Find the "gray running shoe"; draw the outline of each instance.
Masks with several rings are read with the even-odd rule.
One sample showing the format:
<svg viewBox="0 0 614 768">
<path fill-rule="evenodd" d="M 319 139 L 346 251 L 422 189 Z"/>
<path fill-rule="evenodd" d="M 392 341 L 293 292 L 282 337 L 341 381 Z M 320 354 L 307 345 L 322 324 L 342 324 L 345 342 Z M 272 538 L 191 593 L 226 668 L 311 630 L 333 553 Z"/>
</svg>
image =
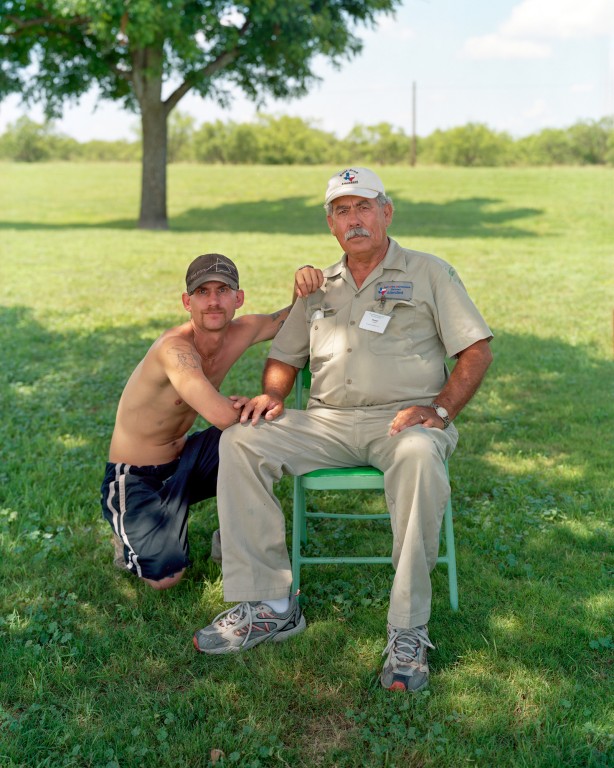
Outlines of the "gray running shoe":
<svg viewBox="0 0 614 768">
<path fill-rule="evenodd" d="M 258 644 L 266 641 L 281 642 L 304 631 L 307 626 L 299 604 L 293 594 L 288 610 L 283 614 L 276 614 L 271 607 L 262 602 L 243 602 L 218 615 L 209 626 L 197 631 L 193 639 L 194 646 L 200 652 L 210 654 L 234 653 L 251 648 Z"/>
<path fill-rule="evenodd" d="M 429 670 L 427 659 L 427 648 L 435 649 L 429 639 L 426 625 L 408 629 L 399 628 L 388 625 L 388 643 L 382 655 L 388 654 L 380 678 L 382 686 L 389 690 L 397 690 L 413 692 L 417 692 L 428 686 Z"/>
<path fill-rule="evenodd" d="M 221 565 L 222 561 L 222 554 L 221 543 L 220 530 L 218 529 L 212 533 L 211 548 L 210 559 L 215 562 Z"/>
</svg>

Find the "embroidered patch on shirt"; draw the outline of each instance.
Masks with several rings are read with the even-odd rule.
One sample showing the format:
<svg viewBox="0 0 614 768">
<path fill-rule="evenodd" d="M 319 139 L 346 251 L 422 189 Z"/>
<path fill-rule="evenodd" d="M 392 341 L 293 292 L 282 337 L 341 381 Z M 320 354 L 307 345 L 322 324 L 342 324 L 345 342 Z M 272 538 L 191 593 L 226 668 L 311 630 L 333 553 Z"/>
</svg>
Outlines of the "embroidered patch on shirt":
<svg viewBox="0 0 614 768">
<path fill-rule="evenodd" d="M 412 299 L 413 293 L 413 282 L 404 282 L 392 281 L 387 283 L 381 282 L 377 283 L 375 287 L 375 298 L 381 301 L 393 299 L 396 300 L 403 300 L 408 301 Z"/>
</svg>

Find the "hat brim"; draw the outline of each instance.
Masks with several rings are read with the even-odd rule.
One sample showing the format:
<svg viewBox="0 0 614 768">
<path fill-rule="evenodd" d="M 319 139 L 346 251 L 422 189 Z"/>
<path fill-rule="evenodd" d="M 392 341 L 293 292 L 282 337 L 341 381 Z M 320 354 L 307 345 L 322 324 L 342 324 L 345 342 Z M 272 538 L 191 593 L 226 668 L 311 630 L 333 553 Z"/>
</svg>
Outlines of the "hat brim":
<svg viewBox="0 0 614 768">
<path fill-rule="evenodd" d="M 337 188 L 328 195 L 325 200 L 325 205 L 340 197 L 347 196 L 354 196 L 372 199 L 376 198 L 380 194 L 385 194 L 377 190 L 359 187 L 355 187 L 351 185 L 348 185 Z"/>
<path fill-rule="evenodd" d="M 191 295 L 197 288 L 205 283 L 215 281 L 227 284 L 231 289 L 236 290 L 239 288 L 238 283 L 232 276 L 221 273 L 216 273 L 203 276 L 201 275 L 196 276 L 186 287 L 187 293 Z"/>
</svg>

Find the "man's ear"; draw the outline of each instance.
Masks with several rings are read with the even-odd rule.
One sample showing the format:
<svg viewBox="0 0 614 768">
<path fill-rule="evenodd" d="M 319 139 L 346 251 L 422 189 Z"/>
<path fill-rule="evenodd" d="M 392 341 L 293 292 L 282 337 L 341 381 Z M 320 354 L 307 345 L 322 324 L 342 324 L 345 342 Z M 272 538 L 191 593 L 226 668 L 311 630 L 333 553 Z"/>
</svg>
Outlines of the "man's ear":
<svg viewBox="0 0 614 768">
<path fill-rule="evenodd" d="M 240 308 L 244 303 L 244 291 L 241 289 L 237 289 L 236 294 L 236 309 Z"/>
<path fill-rule="evenodd" d="M 392 222 L 394 210 L 392 205 L 388 202 L 384 207 L 384 211 L 386 226 L 389 226 Z"/>
<path fill-rule="evenodd" d="M 182 295 L 182 301 L 183 305 L 186 310 L 186 311 L 191 312 L 191 306 L 190 302 L 191 296 L 187 292 L 183 292 Z"/>
</svg>

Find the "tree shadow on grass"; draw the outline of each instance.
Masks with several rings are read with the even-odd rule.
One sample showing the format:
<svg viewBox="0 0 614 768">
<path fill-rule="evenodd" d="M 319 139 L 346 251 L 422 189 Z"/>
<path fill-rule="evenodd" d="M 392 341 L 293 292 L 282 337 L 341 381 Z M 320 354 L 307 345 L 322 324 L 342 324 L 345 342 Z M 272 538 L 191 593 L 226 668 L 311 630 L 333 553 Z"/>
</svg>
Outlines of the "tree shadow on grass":
<svg viewBox="0 0 614 768">
<path fill-rule="evenodd" d="M 148 346 L 142 339 L 174 323 L 173 319 L 79 333 L 53 334 L 35 320 L 28 308 L 0 308 L 2 440 L 0 444 L 1 616 L 21 615 L 22 622 L 0 624 L 6 656 L 13 670 L 14 694 L 5 689 L 2 705 L 11 718 L 14 749 L 34 750 L 28 735 L 35 722 L 40 730 L 40 760 L 52 752 L 97 742 L 99 732 L 114 732 L 117 755 L 129 762 L 132 730 L 144 721 L 121 706 L 129 698 L 147 711 L 155 728 L 141 742 L 159 748 L 160 711 L 190 722 L 185 697 L 204 706 L 197 727 L 212 730 L 231 715 L 240 723 L 259 710 L 259 697 L 240 681 L 283 663 L 301 689 L 279 684 L 280 708 L 286 714 L 319 705 L 347 708 L 345 697 L 317 701 L 323 638 L 316 631 L 321 622 L 339 622 L 342 603 L 333 599 L 339 579 L 349 585 L 347 598 L 368 581 L 373 569 L 307 569 L 302 579 L 305 593 L 332 595 L 306 610 L 314 630 L 280 648 L 256 650 L 241 660 L 204 660 L 190 649 L 190 632 L 213 615 L 201 602 L 204 586 L 216 573 L 204 559 L 205 543 L 193 542 L 194 565 L 182 586 L 160 595 L 113 569 L 106 525 L 102 523 L 98 495 L 116 404 L 124 382 Z M 606 664 L 591 648 L 605 589 L 607 541 L 597 521 L 603 508 L 603 474 L 612 460 L 594 437 L 607 418 L 612 365 L 595 358 L 590 348 L 498 331 L 495 338 L 495 362 L 480 393 L 460 418 L 461 444 L 451 463 L 461 607 L 459 614 L 449 614 L 445 570 L 435 570 L 435 609 L 430 628 L 439 648 L 432 661 L 434 694 L 458 712 L 470 699 L 473 707 L 497 710 L 499 698 L 510 702 L 535 680 L 545 680 L 540 698 L 527 691 L 532 709 L 524 723 L 477 717 L 458 727 L 487 745 L 530 743 L 542 723 L 560 720 L 562 704 L 547 692 L 550 676 L 557 676 L 570 707 L 592 707 L 588 686 L 599 695 Z M 336 640 L 330 668 L 342 678 L 346 658 L 356 665 L 356 642 L 377 643 L 384 632 L 388 575 L 376 572 L 382 599 L 369 608 L 354 606 Z M 252 349 L 235 370 L 236 380 L 257 391 L 265 348 Z M 587 755 L 587 736 L 574 726 L 560 746 L 564 754 Z M 370 682 L 361 705 L 370 712 L 387 693 L 374 694 Z M 263 720 L 256 728 L 260 745 L 267 745 L 264 734 L 280 725 Z M 94 730 L 87 716 L 88 701 L 101 701 Z M 594 406 L 591 413 L 577 407 L 576 391 Z M 377 674 L 374 666 L 362 660 L 364 681 Z M 475 659 L 496 646 L 488 663 L 476 665 Z M 73 703 L 61 703 L 70 689 L 81 691 Z M 389 534 L 382 533 L 382 549 L 389 545 Z M 70 733 L 68 742 L 58 740 L 59 733 Z M 228 695 L 236 706 L 229 715 Z"/>
<path fill-rule="evenodd" d="M 413 201 L 399 199 L 395 201 L 395 214 L 391 232 L 394 237 L 409 237 L 414 236 L 472 238 L 507 237 L 534 237 L 534 233 L 517 225 L 523 220 L 541 215 L 541 209 L 501 207 L 502 200 L 494 198 L 457 198 L 441 203 Z M 186 210 L 170 217 L 170 230 L 180 232 L 221 232 L 302 235 L 318 235 L 328 232 L 322 205 L 309 204 L 304 196 L 264 201 L 228 203 L 209 208 L 197 207 Z M 128 220 L 114 220 L 95 223 L 72 222 L 59 224 L 30 222 L 0 222 L 0 229 L 33 230 L 100 229 L 135 229 L 136 222 Z"/>
<path fill-rule="evenodd" d="M 391 232 L 394 237 L 418 236 L 447 237 L 507 237 L 532 236 L 531 232 L 518 227 L 515 223 L 541 213 L 538 209 L 516 208 L 497 209 L 502 200 L 490 198 L 461 198 L 444 203 L 414 202 L 400 199 L 395 202 L 395 212 Z M 276 234 L 304 235 L 321 234 L 326 230 L 325 214 L 321 206 L 306 205 L 306 198 L 290 198 L 267 202 L 244 202 L 223 205 L 212 209 L 193 208 L 173 218 L 171 227 L 179 231 L 205 231 L 262 232 Z"/>
<path fill-rule="evenodd" d="M 570 345 L 557 339 L 541 339 L 498 331 L 493 342 L 495 358 L 481 391 L 458 419 L 461 436 L 458 449 L 451 462 L 452 483 L 455 489 L 455 508 L 462 516 L 463 498 L 489 498 L 493 504 L 516 503 L 515 495 L 532 498 L 533 507 L 552 507 L 572 494 L 581 494 L 590 505 L 593 491 L 605 487 L 604 478 L 611 468 L 611 455 L 593 436 L 612 417 L 609 393 L 614 366 L 595 357 L 590 348 Z M 145 324 L 104 328 L 91 332 L 58 334 L 50 332 L 35 320 L 28 308 L 0 308 L 0 339 L 4 360 L 0 376 L 0 390 L 4 438 L 0 444 L 3 477 L 10 473 L 10 481 L 2 486 L 0 503 L 18 502 L 25 491 L 34 492 L 29 478 L 33 466 L 48 462 L 46 486 L 58 498 L 63 498 L 64 477 L 55 476 L 53 467 L 56 460 L 68 468 L 73 460 L 82 468 L 89 467 L 98 482 L 113 424 L 116 405 L 126 380 L 147 349 L 151 338 L 176 322 L 177 317 L 163 317 Z M 227 383 L 233 391 L 243 386 L 246 393 L 257 393 L 267 346 L 262 345 L 251 348 L 230 372 Z M 92 490 L 90 474 L 80 471 L 72 487 L 81 503 L 88 505 Z M 577 391 L 594 406 L 578 410 Z M 504 469 L 496 462 L 498 457 L 508 458 Z M 558 474 L 555 467 L 565 464 L 566 470 Z"/>
</svg>

